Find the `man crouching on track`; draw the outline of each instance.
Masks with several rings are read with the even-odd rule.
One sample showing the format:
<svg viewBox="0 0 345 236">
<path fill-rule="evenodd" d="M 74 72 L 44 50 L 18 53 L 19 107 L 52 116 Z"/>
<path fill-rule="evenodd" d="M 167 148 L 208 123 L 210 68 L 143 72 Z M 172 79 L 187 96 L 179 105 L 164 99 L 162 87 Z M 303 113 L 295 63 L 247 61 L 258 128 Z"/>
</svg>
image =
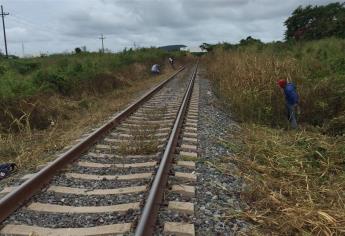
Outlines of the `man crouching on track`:
<svg viewBox="0 0 345 236">
<path fill-rule="evenodd" d="M 158 64 L 154 64 L 151 69 L 151 73 L 155 75 L 158 75 L 160 72 L 159 66 L 160 67 Z"/>
</svg>

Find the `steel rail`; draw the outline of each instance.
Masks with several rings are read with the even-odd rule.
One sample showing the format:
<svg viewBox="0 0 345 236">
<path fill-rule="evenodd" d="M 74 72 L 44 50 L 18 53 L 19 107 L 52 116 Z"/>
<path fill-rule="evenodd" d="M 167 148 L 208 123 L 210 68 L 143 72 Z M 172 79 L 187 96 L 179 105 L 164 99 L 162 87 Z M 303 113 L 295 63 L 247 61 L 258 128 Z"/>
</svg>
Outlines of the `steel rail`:
<svg viewBox="0 0 345 236">
<path fill-rule="evenodd" d="M 42 189 L 52 178 L 56 173 L 62 169 L 69 163 L 80 157 L 80 155 L 86 151 L 97 141 L 111 129 L 118 125 L 122 121 L 135 111 L 139 107 L 156 93 L 168 82 L 184 69 L 182 66 L 178 71 L 146 93 L 132 104 L 118 114 L 111 120 L 96 130 L 88 136 L 61 155 L 50 164 L 41 170 L 31 178 L 26 181 L 13 191 L 4 196 L 0 201 L 0 223 L 2 222 L 18 208 L 22 205 L 36 193 Z"/>
<path fill-rule="evenodd" d="M 185 94 L 172 130 L 157 172 L 152 184 L 148 197 L 145 203 L 143 211 L 138 223 L 135 233 L 135 236 L 144 236 L 153 235 L 154 233 L 157 217 L 164 192 L 167 182 L 172 161 L 172 157 L 175 151 L 181 129 L 188 105 L 191 97 L 199 61 L 196 64 L 191 78 Z"/>
</svg>

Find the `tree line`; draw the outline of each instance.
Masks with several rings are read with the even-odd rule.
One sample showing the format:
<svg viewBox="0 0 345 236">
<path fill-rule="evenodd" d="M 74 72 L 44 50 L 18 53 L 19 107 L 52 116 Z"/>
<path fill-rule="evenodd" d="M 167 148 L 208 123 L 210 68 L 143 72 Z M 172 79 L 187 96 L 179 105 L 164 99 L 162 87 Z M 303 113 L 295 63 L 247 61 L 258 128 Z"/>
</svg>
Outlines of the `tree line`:
<svg viewBox="0 0 345 236">
<path fill-rule="evenodd" d="M 285 36 L 285 41 L 300 41 L 317 40 L 330 37 L 345 38 L 345 3 L 336 2 L 325 5 L 315 6 L 309 5 L 304 7 L 300 6 L 294 10 L 284 23 L 286 27 Z M 225 48 L 231 48 L 253 44 L 264 44 L 259 40 L 250 36 L 245 39 L 243 39 L 237 44 L 224 43 L 214 44 L 203 43 L 200 47 L 202 50 L 211 51 L 216 47 L 220 45 Z"/>
</svg>

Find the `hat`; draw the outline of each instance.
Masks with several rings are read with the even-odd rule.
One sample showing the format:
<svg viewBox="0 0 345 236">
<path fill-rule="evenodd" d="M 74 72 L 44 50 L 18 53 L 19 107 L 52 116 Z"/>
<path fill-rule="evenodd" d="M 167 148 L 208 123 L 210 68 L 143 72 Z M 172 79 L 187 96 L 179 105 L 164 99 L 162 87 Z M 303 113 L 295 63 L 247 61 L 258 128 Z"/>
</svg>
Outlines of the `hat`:
<svg viewBox="0 0 345 236">
<path fill-rule="evenodd" d="M 286 86 L 287 82 L 286 80 L 282 79 L 281 80 L 277 80 L 279 81 L 277 82 L 280 87 L 283 88 Z"/>
</svg>

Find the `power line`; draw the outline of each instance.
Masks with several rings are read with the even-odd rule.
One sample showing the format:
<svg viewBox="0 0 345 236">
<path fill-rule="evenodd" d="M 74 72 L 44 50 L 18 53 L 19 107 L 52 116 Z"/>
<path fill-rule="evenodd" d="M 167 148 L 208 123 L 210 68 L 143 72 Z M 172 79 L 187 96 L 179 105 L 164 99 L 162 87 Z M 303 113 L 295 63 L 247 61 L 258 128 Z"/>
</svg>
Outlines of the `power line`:
<svg viewBox="0 0 345 236">
<path fill-rule="evenodd" d="M 104 40 L 105 38 L 102 33 L 101 36 L 99 39 L 101 39 L 102 43 L 102 53 L 104 53 Z"/>
<path fill-rule="evenodd" d="M 12 16 L 11 19 L 12 19 L 16 22 L 20 24 L 26 25 L 32 28 L 35 28 L 36 31 L 39 31 L 47 33 L 59 34 L 62 32 L 57 31 L 56 28 L 55 24 L 47 25 L 42 25 L 44 24 L 37 25 L 37 23 L 35 23 L 21 16 L 13 14 L 10 15 Z"/>
<path fill-rule="evenodd" d="M 4 17 L 10 14 L 8 13 L 4 13 L 3 11 L 3 7 L 1 4 L 1 14 L 0 14 L 2 17 L 3 29 L 4 39 L 5 47 L 6 57 L 8 57 L 7 41 L 6 36 L 5 24 Z"/>
</svg>

